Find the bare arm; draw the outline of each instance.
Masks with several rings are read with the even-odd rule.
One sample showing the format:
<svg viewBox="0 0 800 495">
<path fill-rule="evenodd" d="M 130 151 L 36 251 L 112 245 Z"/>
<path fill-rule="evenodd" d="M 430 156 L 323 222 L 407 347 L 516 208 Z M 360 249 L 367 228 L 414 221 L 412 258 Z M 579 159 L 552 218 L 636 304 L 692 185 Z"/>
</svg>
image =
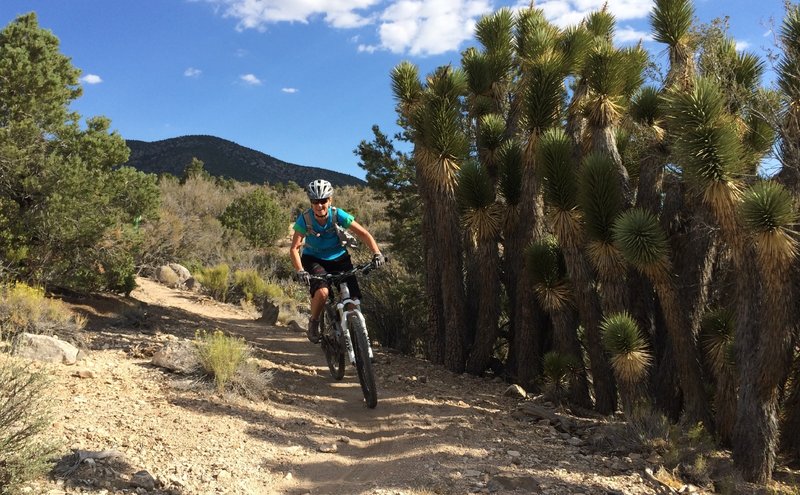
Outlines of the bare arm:
<svg viewBox="0 0 800 495">
<path fill-rule="evenodd" d="M 295 231 L 293 235 L 289 252 L 291 261 L 296 271 L 303 270 L 300 252 L 303 242 L 305 236 Z"/>
<path fill-rule="evenodd" d="M 369 231 L 362 226 L 358 222 L 354 221 L 350 224 L 349 228 L 363 243 L 369 247 L 372 252 L 376 254 L 380 253 L 380 249 L 377 244 L 373 237 L 369 232 Z"/>
</svg>

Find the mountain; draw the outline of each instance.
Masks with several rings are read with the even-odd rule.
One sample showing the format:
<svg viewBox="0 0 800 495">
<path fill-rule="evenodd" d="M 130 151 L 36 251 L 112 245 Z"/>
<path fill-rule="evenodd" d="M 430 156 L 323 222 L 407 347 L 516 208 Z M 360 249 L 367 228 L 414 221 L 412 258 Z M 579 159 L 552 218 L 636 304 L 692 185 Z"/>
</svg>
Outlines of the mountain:
<svg viewBox="0 0 800 495">
<path fill-rule="evenodd" d="M 336 186 L 351 185 L 366 185 L 365 181 L 350 175 L 325 169 L 292 164 L 278 159 L 266 154 L 218 137 L 202 135 L 189 135 L 152 142 L 133 140 L 125 140 L 131 151 L 129 160 L 124 164 L 149 173 L 168 173 L 181 177 L 186 166 L 195 158 L 203 161 L 205 170 L 213 176 L 225 177 L 244 182 L 259 184 L 267 182 L 273 184 L 292 181 L 302 186 L 318 178 L 326 179 Z"/>
</svg>

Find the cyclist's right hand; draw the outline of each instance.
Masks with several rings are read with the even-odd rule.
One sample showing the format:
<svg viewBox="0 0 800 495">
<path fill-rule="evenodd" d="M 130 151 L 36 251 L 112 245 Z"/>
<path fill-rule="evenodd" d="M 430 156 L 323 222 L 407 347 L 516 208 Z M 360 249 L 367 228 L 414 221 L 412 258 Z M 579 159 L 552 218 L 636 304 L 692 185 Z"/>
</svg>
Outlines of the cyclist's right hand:
<svg viewBox="0 0 800 495">
<path fill-rule="evenodd" d="M 310 275 L 307 271 L 303 270 L 298 270 L 295 275 L 297 281 L 301 283 L 302 284 L 309 285 L 310 281 Z"/>
</svg>

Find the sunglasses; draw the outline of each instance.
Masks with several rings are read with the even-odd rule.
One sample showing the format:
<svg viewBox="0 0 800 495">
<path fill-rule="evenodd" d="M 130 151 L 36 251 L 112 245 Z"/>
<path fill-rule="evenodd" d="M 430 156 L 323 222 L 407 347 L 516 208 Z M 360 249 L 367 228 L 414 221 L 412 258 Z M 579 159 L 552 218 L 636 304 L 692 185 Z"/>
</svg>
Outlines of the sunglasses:
<svg viewBox="0 0 800 495">
<path fill-rule="evenodd" d="M 313 204 L 324 204 L 328 202 L 330 200 L 328 199 L 312 199 L 311 202 Z"/>
</svg>

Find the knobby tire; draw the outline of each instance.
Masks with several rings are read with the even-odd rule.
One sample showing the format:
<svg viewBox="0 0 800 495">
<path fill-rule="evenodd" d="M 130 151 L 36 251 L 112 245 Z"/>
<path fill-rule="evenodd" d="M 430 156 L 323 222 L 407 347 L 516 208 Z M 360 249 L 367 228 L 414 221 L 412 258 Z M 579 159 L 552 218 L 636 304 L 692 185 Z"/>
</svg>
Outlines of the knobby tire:
<svg viewBox="0 0 800 495">
<path fill-rule="evenodd" d="M 346 356 L 345 347 L 341 333 L 338 340 L 336 336 L 336 321 L 327 307 L 321 315 L 321 320 L 320 325 L 322 329 L 322 346 L 331 376 L 337 381 L 342 379 L 345 374 L 345 368 Z"/>
<path fill-rule="evenodd" d="M 371 361 L 369 357 L 369 347 L 366 330 L 361 319 L 356 315 L 350 315 L 348 318 L 348 326 L 349 328 L 356 361 L 356 366 L 363 394 L 368 408 L 375 408 L 377 404 L 377 391 L 375 383 L 375 376 Z"/>
</svg>

